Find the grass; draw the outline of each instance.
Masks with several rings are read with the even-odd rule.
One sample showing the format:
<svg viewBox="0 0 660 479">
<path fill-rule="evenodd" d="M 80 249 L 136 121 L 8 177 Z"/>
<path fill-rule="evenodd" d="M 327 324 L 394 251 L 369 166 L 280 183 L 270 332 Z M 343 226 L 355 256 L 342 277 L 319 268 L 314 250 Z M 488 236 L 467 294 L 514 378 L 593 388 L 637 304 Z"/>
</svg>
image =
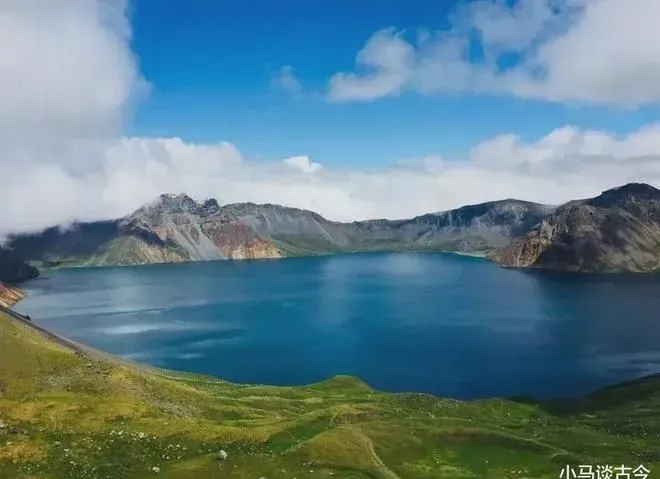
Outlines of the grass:
<svg viewBox="0 0 660 479">
<path fill-rule="evenodd" d="M 643 464 L 654 472 L 660 469 L 660 378 L 653 377 L 602 391 L 580 400 L 543 404 L 499 399 L 464 402 L 419 394 L 390 394 L 376 391 L 355 378 L 337 377 L 304 388 L 239 385 L 203 376 L 166 371 L 128 364 L 111 356 L 85 349 L 81 353 L 59 344 L 30 327 L 0 312 L 0 478 L 230 478 L 243 479 L 342 478 L 346 479 L 527 478 L 557 478 L 564 464 Z M 226 461 L 216 459 L 220 449 L 229 453 Z"/>
</svg>

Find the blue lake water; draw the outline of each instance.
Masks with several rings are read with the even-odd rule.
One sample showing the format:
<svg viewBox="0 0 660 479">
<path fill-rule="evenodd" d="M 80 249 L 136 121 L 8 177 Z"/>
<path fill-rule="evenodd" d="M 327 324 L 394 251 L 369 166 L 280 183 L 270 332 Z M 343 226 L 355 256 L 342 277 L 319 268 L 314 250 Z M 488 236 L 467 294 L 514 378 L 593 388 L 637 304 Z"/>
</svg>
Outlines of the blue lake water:
<svg viewBox="0 0 660 479">
<path fill-rule="evenodd" d="M 118 268 L 77 269 L 54 272 L 27 284 L 28 297 L 16 309 L 32 316 L 34 321 L 70 338 L 121 356 L 162 367 L 210 374 L 236 382 L 290 385 L 316 382 L 338 374 L 356 375 L 380 390 L 425 392 L 460 398 L 525 395 L 541 398 L 577 395 L 629 379 L 660 372 L 660 275 L 573 275 L 507 270 L 483 260 L 444 254 L 397 254 L 348 255 L 280 260 L 199 263 Z"/>
</svg>

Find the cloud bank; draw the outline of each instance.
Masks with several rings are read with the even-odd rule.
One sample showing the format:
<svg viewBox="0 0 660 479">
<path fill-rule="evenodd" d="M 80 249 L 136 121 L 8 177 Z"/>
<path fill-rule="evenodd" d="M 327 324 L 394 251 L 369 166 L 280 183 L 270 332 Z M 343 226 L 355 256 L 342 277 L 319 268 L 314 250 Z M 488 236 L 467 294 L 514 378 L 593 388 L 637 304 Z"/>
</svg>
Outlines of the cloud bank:
<svg viewBox="0 0 660 479">
<path fill-rule="evenodd" d="M 549 101 L 617 105 L 627 107 L 658 103 L 660 99 L 660 64 L 657 53 L 660 49 L 660 37 L 657 33 L 657 20 L 660 16 L 660 2 L 654 0 L 520 0 L 511 8 L 509 0 L 480 0 L 463 5 L 455 12 L 451 28 L 443 31 L 421 32 L 415 41 L 406 40 L 403 32 L 390 28 L 375 33 L 358 53 L 355 60 L 357 71 L 338 73 L 330 79 L 328 95 L 332 101 L 366 101 L 413 91 L 425 94 L 437 92 L 475 92 L 512 95 Z"/>
<path fill-rule="evenodd" d="M 477 202 L 512 197 L 550 203 L 596 194 L 601 190 L 630 181 L 646 181 L 660 186 L 660 125 L 648 127 L 620 138 L 602 132 L 563 127 L 531 143 L 513 135 L 497 137 L 475 146 L 461 162 L 435 154 L 424 158 L 392 159 L 392 165 L 370 171 L 322 165 L 307 156 L 259 161 L 244 157 L 234 144 L 191 144 L 177 138 L 135 138 L 122 136 L 121 121 L 145 86 L 131 50 L 125 0 L 5 0 L 0 3 L 0 194 L 0 234 L 35 230 L 71 221 L 115 218 L 126 214 L 164 192 L 186 192 L 196 198 L 215 197 L 222 203 L 247 201 L 276 203 L 314 210 L 333 220 L 351 220 L 381 217 L 400 218 Z M 415 47 L 393 30 L 381 33 L 363 58 L 382 67 L 386 74 L 365 86 L 363 77 L 352 77 L 361 96 L 383 96 L 411 85 L 409 78 L 400 72 L 408 68 L 436 68 L 435 56 L 419 55 L 420 46 L 436 53 L 437 39 L 432 33 Z M 500 14 L 496 3 L 492 13 L 479 20 L 492 45 L 527 45 L 539 28 L 557 29 L 535 10 L 521 10 L 509 19 L 515 26 L 519 16 L 539 15 L 534 27 L 521 31 L 494 28 L 491 16 Z M 595 85 L 592 94 L 620 98 L 654 98 L 654 83 L 623 96 L 617 75 L 606 84 Z M 575 22 L 600 22 L 598 12 L 613 2 L 588 2 L 589 15 L 578 4 Z M 638 9 L 650 16 L 654 2 L 639 1 Z M 637 65 L 646 65 L 647 57 L 639 52 Z M 578 34 L 573 26 L 558 39 Z M 605 68 L 597 56 L 594 65 Z"/>
<path fill-rule="evenodd" d="M 4 206 L 0 222 L 0 232 L 32 230 L 77 219 L 86 220 L 121 217 L 164 192 L 185 192 L 199 199 L 215 197 L 222 203 L 250 201 L 260 203 L 270 202 L 312 210 L 334 220 L 356 220 L 370 218 L 404 218 L 472 203 L 513 197 L 553 204 L 576 198 L 592 196 L 605 189 L 632 181 L 644 181 L 660 186 L 660 124 L 620 138 L 596 131 L 584 131 L 569 127 L 561 128 L 534 142 L 526 142 L 513 135 L 500 136 L 477 145 L 469 153 L 467 160 L 457 162 L 438 156 L 407 160 L 376 170 L 339 169 L 319 164 L 304 156 L 271 161 L 257 161 L 244 158 L 236 147 L 228 143 L 205 145 L 187 143 L 177 138 L 124 138 L 104 142 L 98 146 L 94 165 L 86 165 L 80 170 L 68 170 L 54 163 L 46 163 L 28 170 L 20 180 L 0 190 L 0 200 Z"/>
</svg>

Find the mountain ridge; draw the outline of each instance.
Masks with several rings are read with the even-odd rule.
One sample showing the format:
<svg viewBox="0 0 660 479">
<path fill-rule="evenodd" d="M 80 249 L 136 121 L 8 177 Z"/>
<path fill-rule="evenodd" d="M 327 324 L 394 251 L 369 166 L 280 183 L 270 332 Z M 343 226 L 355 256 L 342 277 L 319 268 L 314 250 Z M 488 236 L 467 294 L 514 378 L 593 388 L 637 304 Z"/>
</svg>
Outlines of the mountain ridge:
<svg viewBox="0 0 660 479">
<path fill-rule="evenodd" d="M 129 265 L 159 263 L 239 259 L 265 259 L 353 252 L 382 251 L 439 251 L 485 256 L 505 267 L 553 269 L 571 271 L 625 271 L 646 272 L 660 269 L 660 190 L 646 184 L 632 183 L 603 191 L 599 196 L 566 202 L 558 207 L 509 198 L 464 206 L 455 209 L 424 214 L 408 219 L 376 219 L 348 222 L 331 221 L 312 211 L 269 203 L 259 204 L 250 202 L 221 205 L 213 197 L 198 202 L 184 193 L 162 195 L 118 220 L 75 223 L 68 228 L 52 227 L 32 235 L 14 235 L 9 238 L 8 247 L 15 259 L 44 268 L 78 266 Z"/>
<path fill-rule="evenodd" d="M 537 268 L 579 272 L 660 272 L 660 191 L 652 186 L 640 183 L 630 183 L 619 187 L 606 190 L 596 197 L 571 201 L 560 206 L 540 222 L 538 226 L 524 236 L 513 240 L 510 244 L 492 254 L 491 258 L 503 266 L 522 268 Z"/>
<path fill-rule="evenodd" d="M 186 194 L 162 194 L 154 201 L 117 220 L 74 224 L 65 230 L 55 227 L 36 234 L 11 236 L 9 245 L 19 257 L 45 267 L 64 266 L 128 265 L 133 264 L 231 259 L 269 258 L 349 252 L 399 250 L 457 251 L 464 253 L 483 253 L 504 245 L 514 236 L 527 231 L 552 209 L 548 206 L 514 200 L 505 200 L 465 206 L 457 209 L 399 220 L 377 219 L 347 223 L 328 220 L 316 212 L 273 204 L 235 203 L 221 206 L 214 198 L 196 201 Z"/>
</svg>

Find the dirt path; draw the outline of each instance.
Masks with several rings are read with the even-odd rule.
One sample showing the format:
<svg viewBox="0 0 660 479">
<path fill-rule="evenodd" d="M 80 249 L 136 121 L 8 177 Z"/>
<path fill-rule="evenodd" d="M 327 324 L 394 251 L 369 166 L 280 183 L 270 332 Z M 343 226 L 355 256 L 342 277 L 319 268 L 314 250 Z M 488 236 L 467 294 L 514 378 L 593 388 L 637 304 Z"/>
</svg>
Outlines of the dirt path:
<svg viewBox="0 0 660 479">
<path fill-rule="evenodd" d="M 384 478 L 389 479 L 401 479 L 395 472 L 390 469 L 386 465 L 375 451 L 374 444 L 370 437 L 369 437 L 361 430 L 355 427 L 355 431 L 360 437 L 363 441 L 367 449 L 367 451 L 371 459 L 378 468 Z"/>
</svg>

